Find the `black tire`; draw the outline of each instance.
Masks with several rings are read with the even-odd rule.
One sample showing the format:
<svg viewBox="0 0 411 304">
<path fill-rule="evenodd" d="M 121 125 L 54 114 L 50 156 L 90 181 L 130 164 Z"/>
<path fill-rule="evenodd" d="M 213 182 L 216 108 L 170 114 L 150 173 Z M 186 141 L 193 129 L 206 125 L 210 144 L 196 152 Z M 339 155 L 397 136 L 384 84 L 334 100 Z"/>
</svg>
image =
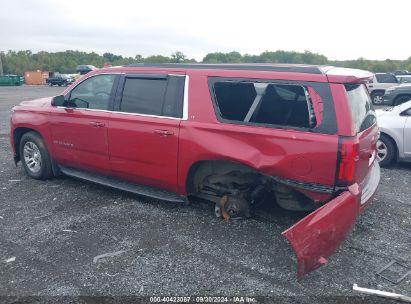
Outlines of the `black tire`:
<svg viewBox="0 0 411 304">
<path fill-rule="evenodd" d="M 50 81 L 48 84 L 51 88 L 53 85 Z"/>
<path fill-rule="evenodd" d="M 377 143 L 377 158 L 381 167 L 383 167 L 387 166 L 391 164 L 395 158 L 396 154 L 396 146 L 392 139 L 387 136 L 383 134 L 382 133 Z M 382 145 L 384 145 L 386 149 L 386 154 L 384 158 L 380 159 L 381 155 L 382 155 L 381 150 L 382 152 Z"/>
<path fill-rule="evenodd" d="M 396 98 L 394 104 L 394 105 L 398 105 L 410 100 L 411 100 L 411 96 L 400 96 Z"/>
<path fill-rule="evenodd" d="M 35 179 L 44 180 L 53 177 L 52 164 L 50 156 L 42 138 L 38 133 L 32 131 L 24 134 L 21 139 L 19 145 L 19 151 L 21 160 L 24 168 L 27 174 L 31 177 Z M 30 159 L 29 155 L 32 153 L 28 151 L 31 149 L 35 155 Z M 33 164 L 40 160 L 40 165 L 36 166 L 37 165 L 31 166 Z M 33 163 L 29 161 L 33 159 Z M 25 147 L 27 152 L 25 153 Z"/>
<path fill-rule="evenodd" d="M 375 91 L 377 92 L 372 92 L 371 95 L 372 103 L 375 105 L 381 105 L 383 101 L 384 92 L 382 91 Z"/>
</svg>

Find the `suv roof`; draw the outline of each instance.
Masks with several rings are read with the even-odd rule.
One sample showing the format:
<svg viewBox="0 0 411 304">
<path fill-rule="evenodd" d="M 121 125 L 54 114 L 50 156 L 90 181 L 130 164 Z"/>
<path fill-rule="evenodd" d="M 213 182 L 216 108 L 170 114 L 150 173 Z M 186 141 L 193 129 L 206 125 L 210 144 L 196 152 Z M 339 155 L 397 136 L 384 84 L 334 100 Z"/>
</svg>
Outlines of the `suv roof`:
<svg viewBox="0 0 411 304">
<path fill-rule="evenodd" d="M 323 74 L 319 66 L 309 65 L 302 65 L 270 64 L 175 64 L 171 63 L 169 64 L 130 64 L 125 67 L 146 67 L 169 68 L 174 68 L 197 69 L 213 69 L 236 70 L 266 71 L 283 72 L 307 73 L 309 74 Z"/>
<path fill-rule="evenodd" d="M 146 64 L 142 63 L 140 64 L 133 64 L 122 66 L 128 68 L 132 67 L 141 68 L 158 68 L 171 69 L 175 68 L 188 69 L 229 70 L 248 71 L 260 71 L 286 73 L 297 73 L 310 74 L 323 75 L 327 76 L 329 82 L 347 83 L 358 82 L 363 82 L 372 77 L 373 74 L 367 71 L 357 69 L 343 68 L 331 66 L 313 65 L 291 64 L 278 64 L 256 63 L 249 64 L 245 63 L 239 64 L 176 64 L 172 63 L 162 64 Z"/>
</svg>

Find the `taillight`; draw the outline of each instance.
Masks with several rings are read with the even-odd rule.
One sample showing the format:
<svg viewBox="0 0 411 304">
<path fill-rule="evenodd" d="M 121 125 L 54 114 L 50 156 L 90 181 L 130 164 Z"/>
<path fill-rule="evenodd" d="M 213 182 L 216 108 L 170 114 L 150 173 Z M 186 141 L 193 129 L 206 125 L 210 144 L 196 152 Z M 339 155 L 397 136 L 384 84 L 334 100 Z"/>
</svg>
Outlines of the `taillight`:
<svg viewBox="0 0 411 304">
<path fill-rule="evenodd" d="M 357 139 L 343 139 L 339 153 L 340 153 L 340 161 L 338 169 L 338 186 L 346 186 L 350 185 L 354 183 L 355 179 L 356 166 L 359 159 L 359 147 Z"/>
</svg>

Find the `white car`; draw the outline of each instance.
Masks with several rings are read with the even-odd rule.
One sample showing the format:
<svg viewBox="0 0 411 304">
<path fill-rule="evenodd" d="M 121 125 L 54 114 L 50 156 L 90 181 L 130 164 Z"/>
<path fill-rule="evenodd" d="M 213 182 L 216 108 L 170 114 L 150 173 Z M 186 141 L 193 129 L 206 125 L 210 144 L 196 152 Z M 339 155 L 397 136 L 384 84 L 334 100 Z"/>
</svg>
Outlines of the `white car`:
<svg viewBox="0 0 411 304">
<path fill-rule="evenodd" d="M 376 110 L 377 120 L 381 134 L 377 144 L 377 158 L 381 166 L 385 166 L 393 162 L 394 160 L 399 161 L 407 161 L 411 162 L 411 100 L 391 108 Z"/>
</svg>

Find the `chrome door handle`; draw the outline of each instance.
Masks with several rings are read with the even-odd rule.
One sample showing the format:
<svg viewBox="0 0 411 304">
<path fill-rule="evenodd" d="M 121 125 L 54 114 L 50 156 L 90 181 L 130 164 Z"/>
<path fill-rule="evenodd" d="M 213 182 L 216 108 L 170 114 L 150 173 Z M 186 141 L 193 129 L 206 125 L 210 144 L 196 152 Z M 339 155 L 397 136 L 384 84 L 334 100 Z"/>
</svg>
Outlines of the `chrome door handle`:
<svg viewBox="0 0 411 304">
<path fill-rule="evenodd" d="M 160 129 L 154 131 L 154 133 L 155 133 L 162 136 L 167 136 L 174 135 L 174 132 L 173 131 L 165 130 L 158 130 Z"/>
<path fill-rule="evenodd" d="M 89 124 L 92 126 L 97 128 L 98 127 L 103 127 L 106 125 L 102 122 L 94 121 L 91 121 Z"/>
</svg>

